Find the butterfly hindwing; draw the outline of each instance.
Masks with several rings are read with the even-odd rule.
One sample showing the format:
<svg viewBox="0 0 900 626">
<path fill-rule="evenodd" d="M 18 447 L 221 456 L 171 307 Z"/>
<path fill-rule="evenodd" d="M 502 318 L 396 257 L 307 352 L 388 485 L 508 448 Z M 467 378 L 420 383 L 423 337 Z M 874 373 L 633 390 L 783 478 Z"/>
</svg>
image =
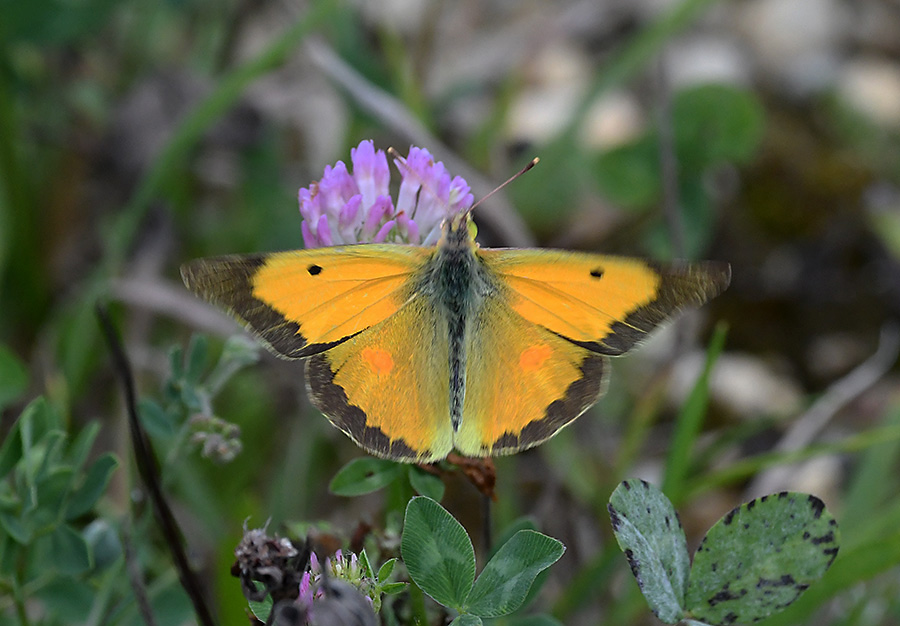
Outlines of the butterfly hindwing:
<svg viewBox="0 0 900 626">
<path fill-rule="evenodd" d="M 606 358 L 571 342 L 550 331 L 521 317 L 499 297 L 486 303 L 472 323 L 467 344 L 466 395 L 462 423 L 456 437 L 456 449 L 467 456 L 485 456 L 511 453 L 534 446 L 548 439 L 594 404 L 602 393 L 606 380 Z"/>
<path fill-rule="evenodd" d="M 452 450 L 453 439 L 449 413 L 449 364 L 446 326 L 438 323 L 436 313 L 428 299 L 418 293 L 394 314 L 379 324 L 310 359 L 307 364 L 307 384 L 311 400 L 335 426 L 346 433 L 359 445 L 373 454 L 402 461 L 426 463 L 442 459 Z"/>
<path fill-rule="evenodd" d="M 416 272 L 435 251 L 413 246 L 366 245 L 336 247 L 279 253 L 225 256 L 197 260 L 182 266 L 182 277 L 190 289 L 207 300 L 227 309 L 263 340 L 274 353 L 287 358 L 303 358 L 323 351 L 382 321 L 399 310 L 412 293 Z"/>
<path fill-rule="evenodd" d="M 525 319 L 599 354 L 617 356 L 625 353 L 645 338 L 649 332 L 680 309 L 700 305 L 723 291 L 730 281 L 730 268 L 726 263 L 708 262 L 668 266 L 639 259 L 550 250 L 504 249 L 483 249 L 476 253 L 487 267 L 499 276 L 499 283 L 504 286 L 510 307 Z"/>
</svg>

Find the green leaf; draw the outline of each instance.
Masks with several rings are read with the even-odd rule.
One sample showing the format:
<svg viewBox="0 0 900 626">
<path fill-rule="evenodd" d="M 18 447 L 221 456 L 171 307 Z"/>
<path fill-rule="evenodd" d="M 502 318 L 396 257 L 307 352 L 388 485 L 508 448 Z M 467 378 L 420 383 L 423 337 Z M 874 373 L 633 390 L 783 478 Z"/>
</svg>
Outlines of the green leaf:
<svg viewBox="0 0 900 626">
<path fill-rule="evenodd" d="M 17 400 L 24 394 L 27 389 L 29 380 L 27 369 L 22 361 L 10 350 L 5 345 L 0 345 L 0 413 L 8 405 Z"/>
<path fill-rule="evenodd" d="M 686 598 L 686 608 L 692 618 L 713 624 L 750 623 L 782 610 L 799 597 L 809 585 L 823 576 L 837 555 L 839 538 L 838 524 L 817 497 L 800 493 L 782 492 L 754 500 L 734 509 L 713 526 L 701 543 L 695 556 Z"/>
<path fill-rule="evenodd" d="M 80 470 L 86 460 L 96 438 L 100 431 L 100 424 L 96 421 L 92 421 L 85 426 L 74 439 L 70 445 L 66 456 L 67 460 L 76 471 Z"/>
<path fill-rule="evenodd" d="M 208 340 L 206 336 L 201 334 L 196 334 L 191 337 L 187 352 L 185 372 L 185 379 L 193 384 L 198 384 L 207 365 L 209 353 Z"/>
<path fill-rule="evenodd" d="M 25 545 L 31 542 L 33 535 L 33 529 L 31 524 L 26 522 L 24 517 L 17 516 L 6 512 L 0 512 L 0 526 L 10 538 L 20 544 Z"/>
<path fill-rule="evenodd" d="M 411 498 L 407 506 L 401 540 L 401 553 L 411 579 L 427 594 L 440 604 L 460 611 L 472 587 L 475 576 L 475 558 L 474 549 L 468 535 L 462 525 L 434 500 L 423 496 Z"/>
<path fill-rule="evenodd" d="M 405 466 L 386 459 L 371 457 L 361 457 L 351 461 L 339 470 L 329 485 L 329 489 L 333 494 L 343 496 L 357 496 L 376 491 L 384 487 L 399 477 L 405 470 Z"/>
<path fill-rule="evenodd" d="M 12 536 L 0 534 L 0 575 L 6 578 L 10 579 L 18 573 L 18 568 L 21 564 L 21 556 L 25 553 L 27 549 L 13 539 Z"/>
<path fill-rule="evenodd" d="M 450 623 L 450 626 L 482 626 L 483 622 L 482 622 L 481 618 L 476 615 L 466 614 L 461 614 Z"/>
<path fill-rule="evenodd" d="M 396 582 L 394 583 L 387 583 L 381 586 L 381 592 L 385 594 L 396 594 L 406 590 L 408 583 L 402 582 Z"/>
<path fill-rule="evenodd" d="M 388 560 L 380 567 L 376 577 L 377 582 L 382 583 L 386 582 L 392 573 L 397 560 L 396 558 L 392 558 Z"/>
<path fill-rule="evenodd" d="M 672 119 L 679 165 L 684 170 L 699 171 L 709 166 L 728 162 L 741 163 L 747 162 L 755 153 L 762 139 L 765 123 L 763 109 L 759 101 L 750 91 L 722 84 L 711 84 L 686 89 L 676 94 L 672 106 Z"/>
<path fill-rule="evenodd" d="M 267 594 L 261 601 L 248 600 L 249 607 L 251 611 L 258 620 L 264 623 L 268 623 L 268 619 L 271 613 L 273 606 L 273 601 L 271 595 Z M 251 581 L 251 583 L 255 588 L 256 591 L 261 591 L 266 588 L 263 584 L 257 581 Z"/>
<path fill-rule="evenodd" d="M 649 606 L 659 619 L 667 623 L 677 623 L 683 616 L 685 595 L 689 577 L 690 564 L 685 535 L 678 516 L 671 503 L 660 490 L 643 480 L 631 479 L 621 482 L 611 496 L 608 507 L 612 525 L 618 544 L 627 557 L 633 573 Z"/>
<path fill-rule="evenodd" d="M 97 518 L 85 527 L 83 535 L 90 549 L 94 562 L 94 566 L 96 570 L 104 569 L 118 560 L 123 555 L 123 548 L 118 531 L 107 519 Z"/>
<path fill-rule="evenodd" d="M 0 479 L 4 478 L 16 465 L 22 458 L 23 454 L 23 450 L 21 434 L 20 430 L 24 415 L 28 408 L 26 409 L 13 425 L 0 446 Z"/>
<path fill-rule="evenodd" d="M 364 547 L 360 553 L 359 552 L 358 560 L 362 576 L 369 578 L 374 578 L 374 573 L 366 552 Z"/>
<path fill-rule="evenodd" d="M 81 486 L 71 495 L 66 513 L 66 519 L 74 519 L 90 511 L 105 491 L 112 474 L 119 465 L 118 461 L 112 453 L 106 453 L 96 460 L 89 469 Z"/>
<path fill-rule="evenodd" d="M 38 507 L 42 510 L 42 517 L 48 517 L 54 521 L 60 519 L 66 503 L 66 496 L 71 490 L 75 474 L 71 467 L 56 466 L 39 479 L 36 485 Z"/>
<path fill-rule="evenodd" d="M 472 588 L 466 600 L 466 611 L 484 617 L 495 617 L 511 613 L 520 607 L 537 575 L 561 558 L 566 548 L 560 541 L 533 530 L 523 530 L 518 532 L 498 550 L 486 565 Z"/>
<path fill-rule="evenodd" d="M 67 524 L 61 524 L 53 532 L 50 537 L 52 563 L 56 570 L 63 574 L 76 575 L 83 573 L 92 567 L 92 560 L 87 542 L 79 532 Z"/>
<path fill-rule="evenodd" d="M 649 133 L 635 141 L 612 149 L 599 155 L 594 162 L 595 180 L 602 194 L 611 201 L 626 208 L 644 208 L 655 202 L 661 196 L 661 183 L 658 147 L 656 137 Z"/>
<path fill-rule="evenodd" d="M 96 599 L 97 591 L 91 584 L 73 579 L 69 577 L 55 577 L 50 579 L 46 586 L 41 587 L 35 594 L 49 613 L 56 616 L 55 620 L 44 619 L 41 623 L 81 624 L 86 622 Z"/>
<path fill-rule="evenodd" d="M 488 560 L 494 556 L 500 548 L 505 544 L 516 534 L 522 530 L 528 530 L 539 531 L 535 519 L 529 516 L 522 516 L 515 519 L 503 528 L 496 536 L 491 550 L 487 556 Z"/>
<path fill-rule="evenodd" d="M 412 465 L 409 468 L 409 480 L 411 485 L 416 492 L 421 495 L 426 496 L 436 501 L 440 502 L 443 497 L 445 490 L 445 486 L 443 481 L 440 477 L 428 472 L 418 466 Z"/>
<path fill-rule="evenodd" d="M 151 399 L 141 399 L 138 403 L 138 414 L 142 425 L 146 430 L 149 435 L 165 439 L 174 436 L 177 430 L 175 422 L 171 415 L 167 412 L 155 401 Z"/>
</svg>

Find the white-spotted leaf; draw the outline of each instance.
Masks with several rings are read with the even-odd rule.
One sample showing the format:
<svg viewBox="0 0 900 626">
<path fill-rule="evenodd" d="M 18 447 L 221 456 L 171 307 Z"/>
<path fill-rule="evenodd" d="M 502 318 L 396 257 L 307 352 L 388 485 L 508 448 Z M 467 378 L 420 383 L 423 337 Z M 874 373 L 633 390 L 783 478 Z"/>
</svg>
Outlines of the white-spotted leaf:
<svg viewBox="0 0 900 626">
<path fill-rule="evenodd" d="M 801 493 L 782 492 L 754 500 L 734 509 L 713 526 L 701 543 L 695 556 L 686 597 L 686 608 L 690 617 L 714 625 L 753 622 L 780 611 L 792 603 L 815 581 L 822 577 L 838 553 L 839 531 L 837 523 L 817 497 Z"/>
<path fill-rule="evenodd" d="M 690 565 L 686 539 L 678 517 L 671 503 L 660 490 L 643 480 L 629 479 L 621 483 L 610 497 L 608 508 L 617 542 L 627 557 L 633 573 L 651 609 L 664 623 L 676 623 L 683 618 L 685 593 L 688 583 Z"/>
</svg>

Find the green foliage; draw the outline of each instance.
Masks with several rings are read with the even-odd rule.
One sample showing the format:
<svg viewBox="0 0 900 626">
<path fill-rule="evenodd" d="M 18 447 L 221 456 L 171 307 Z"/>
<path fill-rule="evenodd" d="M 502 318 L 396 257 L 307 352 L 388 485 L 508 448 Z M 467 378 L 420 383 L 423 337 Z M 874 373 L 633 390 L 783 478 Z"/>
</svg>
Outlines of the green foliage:
<svg viewBox="0 0 900 626">
<path fill-rule="evenodd" d="M 645 481 L 632 479 L 622 482 L 612 495 L 608 507 L 617 541 L 626 555 L 643 594 L 654 613 L 664 622 L 673 624 L 683 619 L 716 625 L 752 622 L 781 611 L 797 600 L 810 585 L 823 577 L 838 553 L 839 533 L 837 523 L 818 498 L 806 494 L 783 492 L 751 501 L 731 511 L 711 528 L 699 546 L 690 570 L 685 537 L 675 510 L 663 493 Z"/>
<path fill-rule="evenodd" d="M 392 482 L 404 473 L 404 466 L 389 460 L 372 457 L 360 457 L 351 461 L 338 472 L 330 483 L 329 488 L 332 493 L 343 496 L 354 496 L 361 495 L 381 489 Z"/>
<path fill-rule="evenodd" d="M 686 89 L 675 94 L 671 111 L 671 120 L 678 179 L 679 203 L 686 232 L 689 256 L 696 257 L 708 243 L 714 223 L 710 199 L 703 186 L 703 177 L 709 169 L 722 165 L 746 163 L 755 155 L 763 137 L 765 122 L 761 104 L 751 92 L 731 86 L 710 84 Z M 601 192 L 619 206 L 636 210 L 645 210 L 661 205 L 663 194 L 659 130 L 652 128 L 634 140 L 597 155 L 593 163 L 594 179 Z M 657 254 L 663 254 L 669 238 L 657 220 L 654 229 L 648 233 L 648 240 Z"/>
<path fill-rule="evenodd" d="M 11 428 L 0 450 L 0 584 L 10 589 L 20 589 L 26 585 L 35 591 L 69 579 L 76 595 L 81 587 L 70 579 L 110 565 L 121 553 L 117 537 L 100 526 L 84 526 L 84 519 L 92 514 L 119 463 L 111 453 L 104 453 L 90 463 L 88 457 L 99 431 L 97 423 L 88 424 L 74 439 L 69 439 L 59 413 L 42 397 L 28 405 Z"/>
<path fill-rule="evenodd" d="M 0 344 L 0 413 L 8 405 L 20 398 L 26 391 L 28 383 L 28 374 L 24 364 L 17 356 L 4 346 Z"/>
<path fill-rule="evenodd" d="M 333 494 L 343 496 L 356 496 L 374 492 L 401 481 L 406 482 L 419 494 L 440 501 L 443 496 L 445 488 L 441 478 L 418 466 L 372 457 L 361 457 L 352 460 L 340 469 L 329 484 L 329 489 Z"/>
<path fill-rule="evenodd" d="M 611 495 L 608 506 L 613 528 L 620 548 L 624 551 L 641 585 L 641 589 L 652 611 L 664 622 L 674 623 L 682 619 L 684 602 L 690 568 L 686 538 L 678 516 L 670 501 L 662 493 L 644 481 L 626 480 Z"/>
<path fill-rule="evenodd" d="M 476 567 L 474 550 L 465 529 L 438 503 L 424 496 L 412 498 L 408 503 L 401 542 L 401 553 L 412 581 L 437 602 L 455 610 L 461 614 L 454 623 L 465 624 L 479 624 L 481 617 L 496 617 L 509 614 L 520 608 L 538 574 L 557 561 L 565 550 L 561 542 L 535 531 L 520 530 L 501 546 L 488 562 L 476 581 L 475 574 Z"/>
</svg>

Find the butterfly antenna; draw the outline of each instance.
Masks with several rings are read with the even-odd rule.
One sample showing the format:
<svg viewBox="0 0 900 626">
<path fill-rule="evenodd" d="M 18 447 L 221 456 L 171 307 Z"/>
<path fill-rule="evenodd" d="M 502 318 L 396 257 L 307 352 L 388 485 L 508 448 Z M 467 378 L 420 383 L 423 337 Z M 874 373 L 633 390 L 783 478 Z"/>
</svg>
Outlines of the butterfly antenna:
<svg viewBox="0 0 900 626">
<path fill-rule="evenodd" d="M 469 212 L 473 211 L 477 206 L 500 190 L 535 166 L 540 160 L 538 157 L 534 157 L 529 163 L 518 172 L 509 178 L 490 192 L 475 202 L 469 210 Z"/>
</svg>

